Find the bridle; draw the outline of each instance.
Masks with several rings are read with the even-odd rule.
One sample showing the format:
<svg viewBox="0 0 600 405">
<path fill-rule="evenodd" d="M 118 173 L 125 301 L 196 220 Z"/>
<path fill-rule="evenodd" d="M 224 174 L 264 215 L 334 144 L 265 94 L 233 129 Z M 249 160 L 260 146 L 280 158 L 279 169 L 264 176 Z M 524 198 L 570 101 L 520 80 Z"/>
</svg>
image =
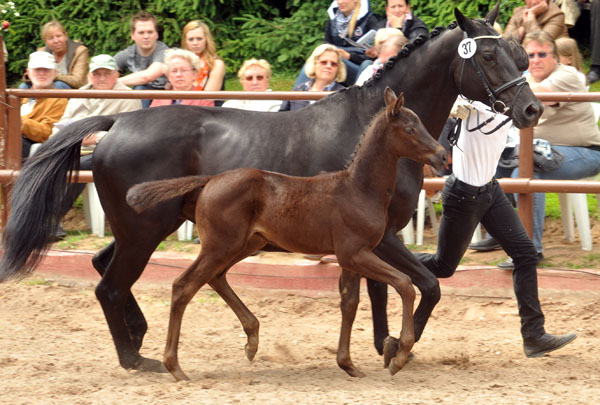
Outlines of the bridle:
<svg viewBox="0 0 600 405">
<path fill-rule="evenodd" d="M 520 76 L 509 81 L 494 89 L 491 86 L 480 65 L 475 58 L 476 52 L 468 58 L 463 58 L 459 84 L 459 94 L 462 94 L 462 81 L 466 59 L 470 60 L 488 96 L 492 111 L 497 114 L 499 113 L 506 114 L 511 110 L 511 106 L 507 106 L 503 101 L 498 98 L 500 94 L 514 86 L 518 87 L 517 91 L 511 104 L 518 98 L 526 82 L 525 77 Z M 470 132 L 479 130 L 494 119 L 494 115 L 482 123 L 479 123 L 479 116 L 477 116 L 477 126 L 473 128 L 465 128 Z M 472 38 L 473 42 L 479 39 L 500 39 L 502 35 L 483 35 Z M 494 128 L 488 132 L 480 131 L 487 135 L 496 131 L 512 119 L 508 117 Z M 464 31 L 464 39 L 468 39 L 468 34 Z M 469 116 L 470 119 L 470 111 Z"/>
</svg>

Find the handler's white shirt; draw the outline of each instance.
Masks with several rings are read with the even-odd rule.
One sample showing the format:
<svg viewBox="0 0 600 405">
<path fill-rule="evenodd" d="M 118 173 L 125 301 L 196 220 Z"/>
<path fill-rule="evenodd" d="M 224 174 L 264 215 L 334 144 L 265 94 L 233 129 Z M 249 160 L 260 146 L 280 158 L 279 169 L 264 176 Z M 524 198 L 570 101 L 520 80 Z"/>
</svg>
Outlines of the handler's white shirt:
<svg viewBox="0 0 600 405">
<path fill-rule="evenodd" d="M 474 102 L 470 104 L 477 110 L 472 111 L 468 119 L 462 120 L 461 131 L 457 144 L 452 148 L 452 166 L 455 177 L 466 183 L 477 187 L 482 186 L 489 182 L 495 174 L 500 157 L 505 147 L 511 123 L 510 121 L 494 132 L 488 135 L 483 134 L 480 130 L 469 132 L 466 128 L 474 128 L 478 125 L 477 120 L 477 112 L 479 113 L 479 124 L 495 115 L 494 119 L 481 129 L 488 133 L 507 118 L 504 114 L 494 114 L 488 106 L 480 102 Z"/>
</svg>

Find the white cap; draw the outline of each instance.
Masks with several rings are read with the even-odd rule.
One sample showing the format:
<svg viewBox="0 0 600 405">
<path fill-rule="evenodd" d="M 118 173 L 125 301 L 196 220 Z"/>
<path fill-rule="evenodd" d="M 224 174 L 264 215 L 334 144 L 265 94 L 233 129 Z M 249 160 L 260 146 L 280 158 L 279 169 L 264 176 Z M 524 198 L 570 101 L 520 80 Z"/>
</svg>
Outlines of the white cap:
<svg viewBox="0 0 600 405">
<path fill-rule="evenodd" d="M 33 69 L 34 68 L 39 68 L 56 69 L 56 60 L 52 54 L 44 51 L 37 51 L 30 54 L 28 63 L 27 68 Z"/>
</svg>

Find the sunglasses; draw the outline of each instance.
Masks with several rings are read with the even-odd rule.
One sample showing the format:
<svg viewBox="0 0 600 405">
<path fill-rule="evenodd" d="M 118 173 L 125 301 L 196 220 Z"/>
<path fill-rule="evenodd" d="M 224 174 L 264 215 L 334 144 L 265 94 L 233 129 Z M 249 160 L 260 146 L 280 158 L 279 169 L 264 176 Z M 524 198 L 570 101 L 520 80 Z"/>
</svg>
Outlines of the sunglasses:
<svg viewBox="0 0 600 405">
<path fill-rule="evenodd" d="M 541 59 L 547 58 L 548 54 L 547 52 L 539 52 L 537 53 L 528 53 L 528 57 L 529 59 L 533 59 L 536 55 Z"/>
<path fill-rule="evenodd" d="M 334 68 L 338 67 L 339 63 L 334 61 L 329 61 L 321 60 L 317 62 L 322 66 L 325 66 L 329 65 Z"/>
<path fill-rule="evenodd" d="M 255 81 L 260 81 L 264 80 L 265 76 L 263 75 L 255 75 L 251 76 L 245 76 L 244 80 L 247 81 L 251 81 L 255 79 L 257 80 Z"/>
</svg>

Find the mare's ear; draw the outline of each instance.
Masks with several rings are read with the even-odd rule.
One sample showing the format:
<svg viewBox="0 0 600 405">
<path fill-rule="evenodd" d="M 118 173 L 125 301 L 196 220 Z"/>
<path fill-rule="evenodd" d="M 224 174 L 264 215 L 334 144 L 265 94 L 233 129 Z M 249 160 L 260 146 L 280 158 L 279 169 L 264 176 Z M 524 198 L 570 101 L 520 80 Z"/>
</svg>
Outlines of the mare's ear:
<svg viewBox="0 0 600 405">
<path fill-rule="evenodd" d="M 404 102 L 404 94 L 402 93 L 400 93 L 394 105 L 394 114 L 397 115 L 399 114 L 400 110 L 403 106 Z"/>
<path fill-rule="evenodd" d="M 395 93 L 391 88 L 387 87 L 386 88 L 384 91 L 384 96 L 385 104 L 386 106 L 393 105 L 396 101 L 397 98 L 396 97 Z"/>
<path fill-rule="evenodd" d="M 454 8 L 454 12 L 457 23 L 462 30 L 468 34 L 474 32 L 475 28 L 475 27 L 472 21 L 468 18 L 463 15 L 458 8 Z"/>
<path fill-rule="evenodd" d="M 498 0 L 498 1 L 494 7 L 488 14 L 485 18 L 485 20 L 487 20 L 491 26 L 493 26 L 499 14 L 499 12 L 500 0 Z"/>
</svg>

